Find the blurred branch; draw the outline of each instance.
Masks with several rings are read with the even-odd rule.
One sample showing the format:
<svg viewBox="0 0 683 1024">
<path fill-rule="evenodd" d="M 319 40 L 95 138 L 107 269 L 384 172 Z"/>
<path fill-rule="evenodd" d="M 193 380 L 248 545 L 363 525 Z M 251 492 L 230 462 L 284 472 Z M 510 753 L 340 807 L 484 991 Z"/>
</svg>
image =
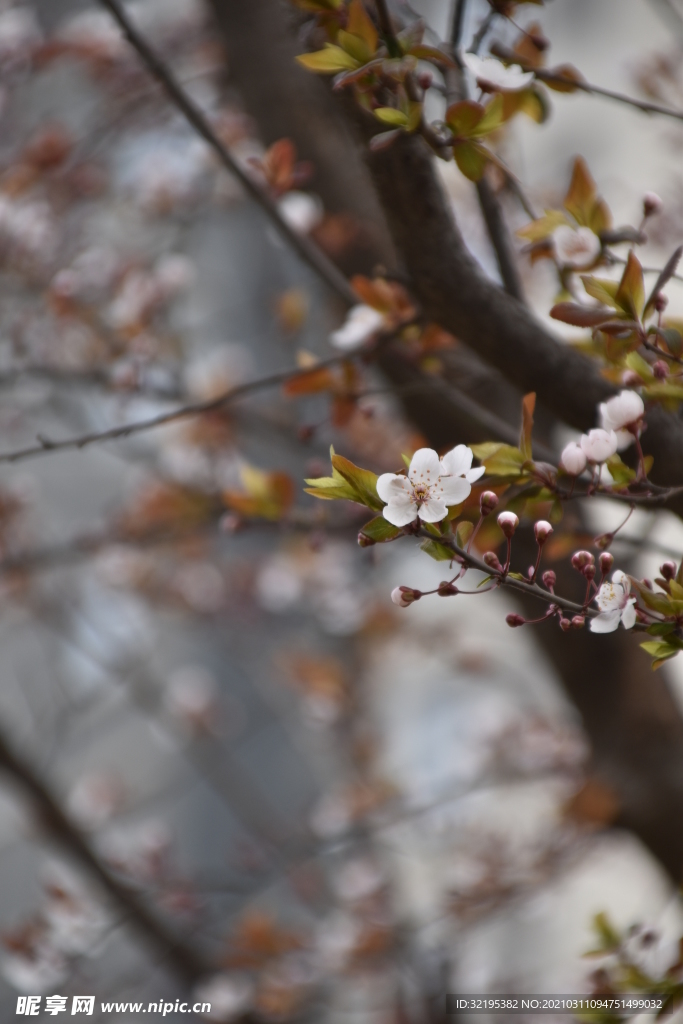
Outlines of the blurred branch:
<svg viewBox="0 0 683 1024">
<path fill-rule="evenodd" d="M 162 414 L 104 430 L 92 432 L 61 440 L 53 440 L 39 436 L 38 443 L 12 452 L 0 453 L 0 463 L 14 463 L 52 452 L 84 448 L 96 443 L 124 438 L 183 419 L 216 411 L 235 400 L 261 390 L 278 386 L 299 375 L 304 371 L 299 367 L 277 373 L 234 387 L 216 398 L 208 401 L 189 404 Z M 315 368 L 323 368 L 336 365 L 348 359 L 348 356 L 337 356 L 315 363 Z"/>
<path fill-rule="evenodd" d="M 104 891 L 146 942 L 164 957 L 187 983 L 192 984 L 212 970 L 212 964 L 198 953 L 195 947 L 174 934 L 145 904 L 135 893 L 117 879 L 102 862 L 77 827 L 67 816 L 45 782 L 31 766 L 13 751 L 6 737 L 0 732 L 0 769 L 13 778 L 35 806 L 40 820 L 48 835 L 80 863 L 90 876 L 101 885 Z"/>
<path fill-rule="evenodd" d="M 281 215 L 276 204 L 267 191 L 258 184 L 242 167 L 215 133 L 208 120 L 177 80 L 170 70 L 149 45 L 143 35 L 139 32 L 118 0 L 99 0 L 107 8 L 149 71 L 160 83 L 169 97 L 194 129 L 211 147 L 224 167 L 241 183 L 248 195 L 258 203 L 277 230 L 299 255 L 343 302 L 352 306 L 357 302 L 357 298 L 346 278 L 318 246 L 307 237 L 291 228 Z"/>
</svg>

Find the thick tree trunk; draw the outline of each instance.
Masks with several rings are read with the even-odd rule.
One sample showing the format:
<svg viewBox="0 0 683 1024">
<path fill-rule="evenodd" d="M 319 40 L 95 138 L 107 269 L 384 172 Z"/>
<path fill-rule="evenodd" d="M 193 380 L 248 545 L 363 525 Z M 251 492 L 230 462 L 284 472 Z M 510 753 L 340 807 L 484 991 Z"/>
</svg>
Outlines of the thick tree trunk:
<svg viewBox="0 0 683 1024">
<path fill-rule="evenodd" d="M 609 386 L 589 363 L 556 341 L 522 304 L 485 277 L 464 245 L 421 139 L 405 138 L 387 151 L 368 155 L 368 164 L 384 214 L 375 241 L 382 240 L 387 222 L 399 257 L 408 271 L 412 287 L 427 316 L 453 332 L 498 371 L 482 385 L 481 396 L 491 395 L 498 413 L 517 407 L 519 393 L 536 389 L 549 415 L 583 429 L 594 425 L 596 405 L 609 394 Z M 595 772 L 613 789 L 620 807 L 619 822 L 636 833 L 678 884 L 683 870 L 683 720 L 661 673 L 652 674 L 635 638 L 621 632 L 599 637 L 584 631 L 564 635 L 552 623 L 539 628 L 538 638 L 552 662 L 565 689 L 579 711 L 593 748 Z M 292 62 L 298 48 L 283 28 L 287 24 L 279 0 L 209 0 L 227 44 L 232 74 L 247 108 L 258 123 L 267 142 L 286 135 L 296 140 L 302 154 L 316 160 L 319 176 L 316 186 L 332 207 L 378 211 L 348 134 L 329 113 L 335 101 L 314 76 L 307 76 Z M 417 373 L 397 351 L 386 351 L 381 368 L 395 385 L 421 384 L 401 399 L 408 415 L 435 448 L 484 438 L 487 429 L 456 401 Z M 657 413 L 650 415 L 649 446 L 659 464 L 661 481 L 683 479 L 683 428 L 670 417 Z M 560 584 L 565 589 L 576 583 L 568 569 Z M 379 241 L 376 251 L 381 260 L 389 249 Z M 323 119 L 322 135 L 317 136 L 320 115 Z"/>
</svg>

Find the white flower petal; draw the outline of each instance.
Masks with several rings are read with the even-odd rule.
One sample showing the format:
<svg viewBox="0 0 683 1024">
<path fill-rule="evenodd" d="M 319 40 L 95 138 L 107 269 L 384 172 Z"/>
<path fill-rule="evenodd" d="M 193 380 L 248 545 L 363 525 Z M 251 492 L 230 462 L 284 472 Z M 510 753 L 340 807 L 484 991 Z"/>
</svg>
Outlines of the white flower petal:
<svg viewBox="0 0 683 1024">
<path fill-rule="evenodd" d="M 595 261 L 601 250 L 600 238 L 588 227 L 581 227 L 575 229 L 568 225 L 559 225 L 552 234 L 552 241 L 556 259 L 560 265 L 578 268 L 590 267 Z"/>
<path fill-rule="evenodd" d="M 603 583 L 600 588 L 595 600 L 601 612 L 611 611 L 615 609 L 619 610 L 624 604 L 626 593 L 623 586 L 614 581 L 611 583 Z"/>
<path fill-rule="evenodd" d="M 462 444 L 457 446 L 445 454 L 441 461 L 442 473 L 446 475 L 457 476 L 461 476 L 465 475 L 467 471 L 471 469 L 472 464 L 473 454 L 470 448 Z"/>
<path fill-rule="evenodd" d="M 458 505 L 466 499 L 471 492 L 471 485 L 461 476 L 456 477 L 441 477 L 438 483 L 432 491 L 433 498 L 440 502 L 444 502 L 448 506 Z"/>
<path fill-rule="evenodd" d="M 418 508 L 417 503 L 410 501 L 394 501 L 385 506 L 382 511 L 383 517 L 393 525 L 399 527 L 405 526 L 412 522 L 416 517 L 418 513 Z"/>
<path fill-rule="evenodd" d="M 468 470 L 464 475 L 466 480 L 471 483 L 474 483 L 484 475 L 486 471 L 486 466 L 481 466 L 476 468 Z"/>
<path fill-rule="evenodd" d="M 440 475 L 440 462 L 437 453 L 433 450 L 429 448 L 422 448 L 415 452 L 411 461 L 408 473 L 410 479 L 415 485 L 420 484 L 427 486 L 431 486 L 435 484 Z"/>
<path fill-rule="evenodd" d="M 402 497 L 409 501 L 412 490 L 410 483 L 406 477 L 396 474 L 386 473 L 379 476 L 376 484 L 376 488 L 378 495 L 383 502 L 399 501 Z"/>
<path fill-rule="evenodd" d="M 432 523 L 442 521 L 446 516 L 448 511 L 446 505 L 440 500 L 431 497 L 421 505 L 418 514 L 423 521 Z"/>
<path fill-rule="evenodd" d="M 614 610 L 602 612 L 597 616 L 590 619 L 589 626 L 590 630 L 595 633 L 607 633 L 616 630 L 618 627 L 621 615 L 619 608 Z"/>
<path fill-rule="evenodd" d="M 495 58 L 483 58 L 471 53 L 461 53 L 463 62 L 476 79 L 503 91 L 518 91 L 529 85 L 534 79 L 534 72 L 524 72 L 519 65 L 513 64 L 507 67 Z"/>
<path fill-rule="evenodd" d="M 634 626 L 636 621 L 635 598 L 630 598 L 621 613 L 621 622 L 625 629 L 630 629 Z"/>
</svg>

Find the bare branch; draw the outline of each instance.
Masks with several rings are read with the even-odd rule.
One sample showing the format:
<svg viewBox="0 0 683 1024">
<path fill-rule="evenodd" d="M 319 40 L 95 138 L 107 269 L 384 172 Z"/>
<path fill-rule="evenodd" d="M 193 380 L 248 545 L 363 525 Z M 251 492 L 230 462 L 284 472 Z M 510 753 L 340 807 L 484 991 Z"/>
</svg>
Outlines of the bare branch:
<svg viewBox="0 0 683 1024">
<path fill-rule="evenodd" d="M 182 419 L 217 411 L 237 399 L 264 389 L 277 386 L 301 374 L 301 367 L 284 371 L 237 386 L 212 400 L 186 405 L 159 415 L 97 432 L 93 432 L 62 440 L 53 440 L 39 435 L 38 443 L 12 452 L 0 453 L 0 463 L 14 463 L 52 452 L 84 448 L 96 443 L 124 438 Z M 322 368 L 337 365 L 349 357 L 337 356 L 317 363 L 316 368 Z"/>
<path fill-rule="evenodd" d="M 357 303 L 356 295 L 344 276 L 319 247 L 306 236 L 293 230 L 282 217 L 276 204 L 268 193 L 244 170 L 217 136 L 206 117 L 178 82 L 171 71 L 152 49 L 133 23 L 118 0 L 101 0 L 102 4 L 108 9 L 121 28 L 124 34 L 152 75 L 157 78 L 169 97 L 199 135 L 210 145 L 224 167 L 237 178 L 246 191 L 260 206 L 278 231 L 300 256 L 348 306 Z"/>
</svg>

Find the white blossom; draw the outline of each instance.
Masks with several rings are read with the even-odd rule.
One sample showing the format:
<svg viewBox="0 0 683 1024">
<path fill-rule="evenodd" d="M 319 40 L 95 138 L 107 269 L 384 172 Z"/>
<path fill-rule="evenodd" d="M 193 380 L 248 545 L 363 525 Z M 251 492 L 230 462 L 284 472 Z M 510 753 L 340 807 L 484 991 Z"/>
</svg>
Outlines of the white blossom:
<svg viewBox="0 0 683 1024">
<path fill-rule="evenodd" d="M 580 444 L 573 441 L 566 445 L 561 454 L 560 461 L 561 467 L 569 474 L 573 476 L 578 476 L 585 470 L 587 463 L 587 456 Z"/>
<path fill-rule="evenodd" d="M 465 65 L 479 83 L 499 91 L 511 92 L 523 90 L 534 80 L 534 72 L 524 72 L 518 64 L 512 64 L 507 67 L 493 57 L 483 58 L 471 53 L 462 53 L 462 59 Z"/>
<path fill-rule="evenodd" d="M 307 193 L 299 191 L 290 191 L 279 199 L 277 205 L 280 215 L 290 228 L 302 234 L 307 234 L 320 223 L 323 215 L 323 208 L 320 199 Z"/>
<path fill-rule="evenodd" d="M 250 1005 L 253 993 L 251 983 L 244 976 L 221 973 L 208 978 L 198 984 L 193 993 L 195 1001 L 201 1003 L 209 1003 L 210 1010 L 202 1014 L 205 1018 L 225 1024 L 243 1015 Z"/>
<path fill-rule="evenodd" d="M 580 441 L 581 448 L 586 456 L 587 460 L 593 463 L 602 463 L 616 453 L 618 445 L 618 439 L 615 431 L 596 428 L 583 435 Z"/>
<path fill-rule="evenodd" d="M 443 473 L 443 467 L 436 452 L 428 447 L 416 451 L 411 461 L 407 476 L 388 473 L 380 476 L 377 481 L 377 492 L 381 500 L 386 503 L 383 513 L 384 518 L 397 527 L 408 525 L 417 517 L 426 522 L 438 522 L 444 519 L 448 512 L 448 507 L 460 504 L 471 492 L 471 485 L 463 476 L 450 476 Z"/>
<path fill-rule="evenodd" d="M 600 614 L 590 619 L 590 630 L 597 633 L 605 633 L 617 630 L 620 620 L 626 629 L 632 628 L 636 621 L 635 603 L 636 599 L 629 596 L 631 587 L 630 580 L 626 574 L 619 570 L 613 573 L 611 582 L 606 582 L 602 584 L 595 599 Z"/>
<path fill-rule="evenodd" d="M 329 340 L 333 347 L 346 351 L 352 351 L 362 346 L 385 325 L 384 316 L 377 310 L 365 304 L 357 304 L 350 309 L 343 325 L 335 331 L 330 334 Z"/>
<path fill-rule="evenodd" d="M 567 267 L 585 268 L 591 266 L 597 258 L 601 250 L 600 238 L 588 227 L 580 227 L 575 229 L 568 225 L 559 225 L 552 234 L 552 241 L 555 258 L 560 266 Z"/>
<path fill-rule="evenodd" d="M 599 411 L 601 427 L 608 431 L 614 431 L 617 436 L 617 450 L 623 450 L 633 442 L 634 436 L 627 427 L 638 422 L 644 415 L 644 404 L 642 399 L 636 391 L 626 389 L 606 402 L 599 405 Z"/>
<path fill-rule="evenodd" d="M 472 469 L 473 451 L 468 447 L 461 444 L 446 453 L 441 460 L 441 474 L 456 478 L 459 477 L 471 484 L 477 481 L 485 472 L 485 465 Z M 469 495 L 469 491 L 465 497 Z"/>
</svg>

